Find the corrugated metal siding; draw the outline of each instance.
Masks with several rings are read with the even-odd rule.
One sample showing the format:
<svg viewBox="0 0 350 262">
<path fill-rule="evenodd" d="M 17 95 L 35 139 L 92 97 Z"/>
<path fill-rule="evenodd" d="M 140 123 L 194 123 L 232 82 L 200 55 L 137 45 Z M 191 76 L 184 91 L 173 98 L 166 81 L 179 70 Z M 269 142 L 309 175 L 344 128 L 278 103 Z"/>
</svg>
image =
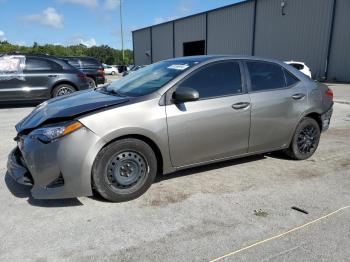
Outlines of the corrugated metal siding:
<svg viewBox="0 0 350 262">
<path fill-rule="evenodd" d="M 332 80 L 336 79 L 340 81 L 345 81 L 350 82 L 350 54 L 349 50 L 350 44 L 350 0 L 337 0 L 335 15 L 333 37 L 332 45 L 329 64 L 328 79 Z"/>
<path fill-rule="evenodd" d="M 324 76 L 326 63 L 328 42 L 330 30 L 332 11 L 332 0 L 286 0 L 285 15 L 282 15 L 281 0 L 257 0 L 256 30 L 255 55 L 271 57 L 283 60 L 301 60 L 311 67 L 313 74 L 318 77 Z"/>
<path fill-rule="evenodd" d="M 175 21 L 175 57 L 183 56 L 183 43 L 186 42 L 197 41 L 206 39 L 206 18 L 205 14 L 202 14 Z"/>
<path fill-rule="evenodd" d="M 173 57 L 173 23 L 171 22 L 169 23 L 163 24 L 152 27 L 152 44 L 153 62 L 155 62 Z"/>
<path fill-rule="evenodd" d="M 252 50 L 253 21 L 254 19 L 254 2 L 248 2 L 243 4 L 222 9 L 208 13 L 208 37 L 207 50 L 208 54 L 241 54 L 250 55 Z"/>
<path fill-rule="evenodd" d="M 146 55 L 146 52 L 151 52 L 151 38 L 150 28 L 140 30 L 136 31 L 133 32 L 134 52 L 134 59 L 136 60 L 133 62 L 137 65 L 141 65 L 150 64 L 151 62 L 151 57 Z"/>
</svg>

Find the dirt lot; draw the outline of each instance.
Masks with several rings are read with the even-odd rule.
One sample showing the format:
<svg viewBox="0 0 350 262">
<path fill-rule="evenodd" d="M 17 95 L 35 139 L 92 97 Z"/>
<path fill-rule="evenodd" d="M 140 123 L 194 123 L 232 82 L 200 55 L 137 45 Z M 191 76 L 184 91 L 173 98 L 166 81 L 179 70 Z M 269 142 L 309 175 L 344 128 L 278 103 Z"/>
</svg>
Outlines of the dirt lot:
<svg viewBox="0 0 350 262">
<path fill-rule="evenodd" d="M 7 155 L 16 144 L 12 139 L 15 135 L 14 125 L 23 117 L 30 112 L 33 108 L 14 108 L 0 109 L 0 176 L 0 261 L 208 261 L 287 231 L 339 209 L 350 205 L 350 104 L 336 104 L 330 130 L 322 135 L 320 146 L 316 154 L 309 160 L 300 162 L 283 159 L 269 155 L 263 155 L 241 159 L 189 170 L 166 176 L 160 177 L 147 193 L 135 201 L 118 204 L 105 202 L 100 199 L 85 197 L 76 199 L 44 201 L 31 199 L 28 188 L 15 184 L 6 174 L 6 163 Z M 350 254 L 350 208 L 346 208 L 323 219 L 281 236 L 240 251 L 222 259 L 226 261 L 348 261 Z M 293 205 L 305 210 L 310 214 L 305 214 L 291 209 Z"/>
</svg>

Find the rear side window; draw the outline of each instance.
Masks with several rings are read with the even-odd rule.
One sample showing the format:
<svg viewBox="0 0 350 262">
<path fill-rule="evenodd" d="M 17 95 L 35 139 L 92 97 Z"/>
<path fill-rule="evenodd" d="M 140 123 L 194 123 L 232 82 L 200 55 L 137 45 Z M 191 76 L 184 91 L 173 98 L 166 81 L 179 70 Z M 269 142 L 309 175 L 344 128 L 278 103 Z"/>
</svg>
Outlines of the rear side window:
<svg viewBox="0 0 350 262">
<path fill-rule="evenodd" d="M 25 70 L 36 71 L 56 70 L 62 69 L 61 66 L 56 63 L 53 62 L 45 59 L 35 58 L 27 58 L 25 64 Z"/>
<path fill-rule="evenodd" d="M 277 64 L 266 62 L 257 62 L 247 62 L 247 66 L 249 71 L 251 82 L 251 87 L 252 91 L 260 91 L 278 89 L 286 87 L 285 77 L 282 68 Z"/>
<path fill-rule="evenodd" d="M 304 68 L 305 67 L 301 64 L 293 63 L 291 64 L 289 64 L 298 70 L 303 70 Z"/>
<path fill-rule="evenodd" d="M 194 89 L 198 91 L 200 99 L 232 95 L 242 93 L 242 88 L 241 75 L 240 68 L 238 62 L 233 62 L 222 62 L 213 64 L 206 67 L 195 72 L 182 82 L 180 83 L 178 87 L 189 87 Z"/>
<path fill-rule="evenodd" d="M 299 79 L 298 79 L 288 71 L 285 69 L 284 68 L 285 80 L 286 78 L 286 83 L 288 87 L 295 84 L 295 83 L 299 82 Z"/>
<path fill-rule="evenodd" d="M 99 62 L 95 59 L 91 58 L 83 58 L 82 60 L 81 58 L 83 66 L 86 67 L 99 67 L 101 66 Z"/>
<path fill-rule="evenodd" d="M 71 65 L 77 68 L 82 68 L 82 64 L 80 60 L 78 59 L 67 59 L 66 61 Z"/>
</svg>

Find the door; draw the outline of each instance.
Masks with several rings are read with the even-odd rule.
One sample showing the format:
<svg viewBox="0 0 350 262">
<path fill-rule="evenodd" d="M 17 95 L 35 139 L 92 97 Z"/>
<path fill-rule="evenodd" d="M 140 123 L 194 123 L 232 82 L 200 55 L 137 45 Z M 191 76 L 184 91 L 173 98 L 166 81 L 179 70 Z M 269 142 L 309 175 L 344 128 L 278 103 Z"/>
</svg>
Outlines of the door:
<svg viewBox="0 0 350 262">
<path fill-rule="evenodd" d="M 257 152 L 283 148 L 288 146 L 294 133 L 297 124 L 302 114 L 307 108 L 306 90 L 302 83 L 292 74 L 284 68 L 277 64 L 268 62 L 246 61 L 246 67 L 249 74 L 248 86 L 251 102 L 251 125 L 249 147 L 249 152 Z"/>
<path fill-rule="evenodd" d="M 25 76 L 25 80 L 22 85 L 24 90 L 20 96 L 23 99 L 45 99 L 51 96 L 50 90 L 54 82 L 59 78 L 60 70 L 61 69 L 59 65 L 46 59 L 33 57 L 28 57 L 26 60 L 26 65 L 24 71 Z"/>
<path fill-rule="evenodd" d="M 205 40 L 203 40 L 199 41 L 189 42 L 183 43 L 183 56 L 190 56 L 201 55 L 205 55 Z"/>
<path fill-rule="evenodd" d="M 193 72 L 183 80 L 166 95 L 171 95 L 176 88 L 189 87 L 198 91 L 199 95 L 199 100 L 180 104 L 171 104 L 166 106 L 170 153 L 172 162 L 175 167 L 179 167 L 208 161 L 246 153 L 248 149 L 248 142 L 250 123 L 250 104 L 249 95 L 245 94 L 243 88 L 240 63 L 236 61 L 226 61 L 222 62 L 218 62 L 207 65 Z"/>
</svg>

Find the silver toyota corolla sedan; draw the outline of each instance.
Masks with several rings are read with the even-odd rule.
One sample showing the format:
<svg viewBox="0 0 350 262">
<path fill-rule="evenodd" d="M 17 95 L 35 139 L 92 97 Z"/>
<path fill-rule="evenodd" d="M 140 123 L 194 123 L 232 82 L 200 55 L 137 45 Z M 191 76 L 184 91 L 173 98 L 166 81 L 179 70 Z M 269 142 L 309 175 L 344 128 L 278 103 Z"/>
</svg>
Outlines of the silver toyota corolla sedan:
<svg viewBox="0 0 350 262">
<path fill-rule="evenodd" d="M 276 60 L 245 56 L 198 56 L 166 60 L 153 64 L 102 88 L 84 91 L 53 99 L 41 104 L 16 126 L 18 146 L 10 153 L 8 161 L 8 173 L 19 183 L 33 186 L 31 192 L 34 198 L 44 199 L 67 198 L 92 195 L 94 190 L 110 201 L 126 201 L 139 197 L 150 187 L 157 174 L 165 174 L 186 168 L 234 158 L 280 150 L 292 159 L 301 160 L 311 157 L 318 146 L 321 132 L 328 128 L 333 108 L 333 93 L 325 85 L 315 82 L 291 66 Z"/>
</svg>

